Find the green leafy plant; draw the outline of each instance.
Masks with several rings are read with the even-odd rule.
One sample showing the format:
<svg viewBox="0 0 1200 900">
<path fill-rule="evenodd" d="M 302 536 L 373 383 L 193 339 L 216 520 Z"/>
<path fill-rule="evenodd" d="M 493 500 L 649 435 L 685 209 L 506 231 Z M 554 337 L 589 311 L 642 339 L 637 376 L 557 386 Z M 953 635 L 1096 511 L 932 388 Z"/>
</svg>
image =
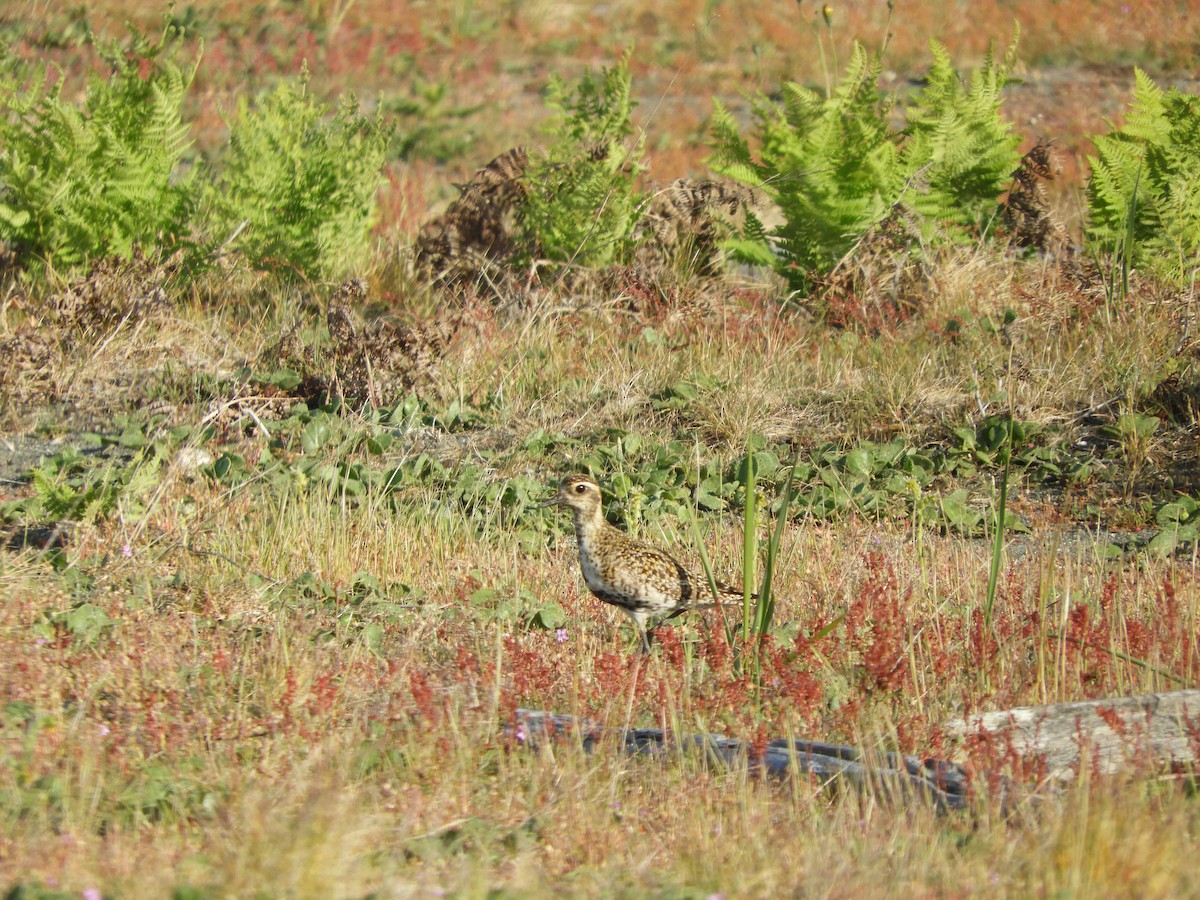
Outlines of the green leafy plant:
<svg viewBox="0 0 1200 900">
<path fill-rule="evenodd" d="M 1028 423 L 993 415 L 984 418 L 973 427 L 958 427 L 953 429 L 952 443 L 945 449 L 941 464 L 948 473 L 965 478 L 975 477 L 981 470 L 995 470 L 1004 468 L 1007 460 L 1015 471 L 1025 477 L 1046 483 L 1079 482 L 1091 477 L 1093 459 L 1090 453 L 1053 443 L 1053 432 Z"/>
<path fill-rule="evenodd" d="M 755 150 L 730 112 L 717 102 L 712 120 L 713 154 L 709 162 L 715 171 L 760 189 L 779 206 L 785 222 L 770 232 L 751 214 L 740 236 L 726 244 L 743 261 L 775 267 L 797 289 L 808 289 L 814 276 L 830 271 L 872 227 L 881 223 L 900 203 L 920 216 L 925 235 L 961 234 L 963 228 L 985 224 L 1017 161 L 1016 139 L 999 115 L 1000 92 L 1015 61 L 1016 38 L 999 63 L 990 54 L 965 87 L 943 46 L 933 42 L 934 61 L 926 85 L 906 111 L 907 127 L 899 132 L 889 125 L 894 101 L 877 87 L 882 61 L 856 44 L 843 78 L 827 96 L 791 82 L 783 84 L 779 103 L 762 96 L 754 102 Z"/>
<path fill-rule="evenodd" d="M 195 169 L 181 175 L 179 165 L 190 143 L 188 126 L 181 120 L 181 108 L 198 63 L 183 66 L 175 60 L 184 37 L 180 31 L 168 26 L 155 42 L 133 30 L 128 45 L 92 41 L 111 71 L 106 79 L 93 78 L 81 106 L 63 99 L 64 77 L 55 79 L 43 68 L 35 86 L 22 92 L 19 78 L 0 79 L 0 106 L 11 112 L 0 118 L 0 239 L 11 244 L 25 268 L 36 272 L 48 263 L 58 268 L 73 268 L 100 254 L 131 255 L 134 243 L 178 237 L 183 232 L 194 205 Z"/>
<path fill-rule="evenodd" d="M 326 278 L 354 260 L 366 248 L 381 171 L 392 130 L 378 118 L 363 116 L 353 95 L 344 95 L 336 112 L 307 95 L 307 72 L 295 81 L 286 81 L 254 105 L 243 98 L 230 125 L 230 142 L 217 179 L 208 193 L 209 225 L 214 241 L 236 248 L 257 268 L 307 279 Z"/>
<path fill-rule="evenodd" d="M 1162 556 L 1168 555 L 1181 546 L 1196 543 L 1200 530 L 1200 501 L 1191 496 L 1181 495 L 1176 499 L 1163 505 L 1156 513 L 1156 522 L 1161 530 L 1148 544 L 1149 553 Z"/>
<path fill-rule="evenodd" d="M 97 460 L 71 448 L 51 458 L 30 473 L 34 489 L 32 496 L 9 501 L 0 506 L 0 521 L 13 519 L 96 522 L 120 509 L 123 515 L 136 519 L 144 514 L 148 498 L 159 484 L 163 457 L 154 447 L 148 447 L 137 452 L 127 464 Z"/>
<path fill-rule="evenodd" d="M 544 256 L 553 261 L 588 266 L 600 266 L 627 260 L 635 244 L 635 232 L 647 200 L 637 188 L 638 178 L 644 170 L 642 137 L 629 141 L 634 131 L 630 116 L 635 104 L 632 98 L 627 54 L 614 68 L 603 68 L 598 75 L 588 71 L 574 88 L 556 76 L 550 82 L 547 104 L 556 114 L 550 128 L 556 140 L 545 153 L 531 161 L 528 171 L 528 190 L 522 214 L 524 228 Z"/>
<path fill-rule="evenodd" d="M 955 471 L 962 476 L 974 474 L 976 466 L 983 468 L 1004 467 L 1015 451 L 1024 447 L 1029 435 L 1029 426 L 1005 416 L 992 415 L 981 420 L 974 428 L 962 427 L 953 430 L 958 443 L 947 451 L 947 456 L 953 462 Z"/>
<path fill-rule="evenodd" d="M 33 633 L 46 640 L 55 640 L 60 634 L 69 634 L 74 642 L 81 645 L 93 646 L 114 629 L 115 623 L 103 609 L 89 602 L 80 602 L 65 610 L 46 610 L 33 626 Z"/>
<path fill-rule="evenodd" d="M 1162 90 L 1142 69 L 1136 69 L 1133 97 L 1123 125 L 1093 139 L 1097 153 L 1089 158 L 1092 171 L 1088 184 L 1090 222 L 1087 235 L 1097 248 L 1117 261 L 1121 277 L 1120 291 L 1114 273 L 1110 293 L 1115 296 L 1128 290 L 1128 275 L 1131 267 L 1142 266 L 1161 276 L 1185 283 L 1194 279 L 1200 260 L 1200 119 L 1200 97 L 1176 89 Z"/>
<path fill-rule="evenodd" d="M 930 454 L 896 441 L 885 444 L 864 441 L 847 450 L 832 444 L 819 446 L 802 462 L 796 462 L 794 478 L 799 487 L 792 499 L 791 506 L 796 515 L 820 518 L 834 518 L 852 512 L 878 516 L 898 512 L 914 493 L 914 488 L 928 488 L 939 469 L 939 461 Z"/>
<path fill-rule="evenodd" d="M 482 587 L 473 592 L 468 598 L 471 608 L 477 611 L 486 621 L 521 623 L 528 629 L 555 630 L 564 627 L 567 622 L 566 613 L 557 602 L 541 600 L 530 590 L 509 585 L 498 587 Z"/>
<path fill-rule="evenodd" d="M 607 476 L 608 486 L 615 501 L 607 507 L 609 511 L 620 516 L 632 531 L 636 531 L 643 517 L 666 514 L 687 517 L 694 508 L 710 511 L 724 511 L 738 490 L 739 483 L 716 458 L 697 459 L 694 445 L 678 441 L 659 442 L 646 440 L 636 433 L 618 435 L 612 443 L 597 446 L 579 461 L 586 470 Z"/>
</svg>

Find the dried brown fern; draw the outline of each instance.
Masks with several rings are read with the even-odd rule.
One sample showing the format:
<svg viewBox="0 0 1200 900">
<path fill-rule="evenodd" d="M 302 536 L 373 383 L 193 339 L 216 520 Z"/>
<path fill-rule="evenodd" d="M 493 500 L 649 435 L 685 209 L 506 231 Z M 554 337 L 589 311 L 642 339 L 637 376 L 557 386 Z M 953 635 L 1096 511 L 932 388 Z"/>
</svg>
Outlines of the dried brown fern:
<svg viewBox="0 0 1200 900">
<path fill-rule="evenodd" d="M 1019 168 L 1012 174 L 1013 181 L 1007 196 L 1001 203 L 1002 218 L 1015 247 L 1032 249 L 1054 258 L 1057 265 L 1056 278 L 1065 279 L 1077 295 L 1077 305 L 1091 307 L 1103 290 L 1103 278 L 1094 261 L 1079 253 L 1065 227 L 1052 208 L 1046 186 L 1059 172 L 1051 141 L 1041 140 L 1023 156 Z"/>
<path fill-rule="evenodd" d="M 539 252 L 520 231 L 519 220 L 527 191 L 529 153 L 521 146 L 502 154 L 477 171 L 460 189 L 460 195 L 444 213 L 421 227 L 414 250 L 419 271 L 443 285 L 466 286 L 488 280 L 501 284 L 512 282 L 512 264 L 518 256 L 537 257 Z M 720 272 L 719 240 L 721 215 L 732 215 L 754 201 L 750 189 L 734 183 L 682 178 L 654 192 L 634 238 L 641 243 L 634 264 L 649 278 L 673 271 L 711 278 Z M 603 144 L 587 148 L 587 160 L 609 151 Z"/>
<path fill-rule="evenodd" d="M 1045 184 L 1054 178 L 1056 168 L 1050 141 L 1043 140 L 1039 142 L 1023 156 L 1019 167 L 1012 175 L 1012 185 L 1001 205 L 1003 219 L 1016 246 L 1035 249 L 1045 253 L 1060 253 L 1071 244 L 1065 228 L 1052 210 Z"/>
<path fill-rule="evenodd" d="M 444 213 L 420 228 L 415 247 L 418 268 L 430 278 L 448 284 L 474 283 L 484 274 L 503 268 L 519 251 L 517 220 L 526 191 L 525 178 L 529 155 L 524 147 L 516 147 L 502 154 L 477 171 L 467 183 L 460 186 L 460 194 Z"/>
<path fill-rule="evenodd" d="M 732 217 L 741 209 L 753 204 L 754 198 L 748 187 L 730 182 L 680 178 L 655 193 L 641 223 L 638 236 L 641 241 L 637 256 L 638 265 L 653 270 L 681 269 L 699 277 L 714 277 L 722 272 L 719 247 L 721 212 Z"/>
</svg>

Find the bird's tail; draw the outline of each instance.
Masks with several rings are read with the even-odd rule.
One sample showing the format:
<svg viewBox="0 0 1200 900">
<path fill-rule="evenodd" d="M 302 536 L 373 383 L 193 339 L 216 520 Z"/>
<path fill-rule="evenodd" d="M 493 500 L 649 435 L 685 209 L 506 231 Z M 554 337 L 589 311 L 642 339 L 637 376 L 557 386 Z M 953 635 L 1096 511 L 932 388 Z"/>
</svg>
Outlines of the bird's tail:
<svg viewBox="0 0 1200 900">
<path fill-rule="evenodd" d="M 723 607 L 728 607 L 743 602 L 743 591 L 721 582 L 716 582 L 716 596 L 714 600 L 689 605 L 688 610 L 705 610 Z M 758 594 L 753 592 L 748 596 L 753 600 L 758 600 Z M 703 595 L 708 596 L 710 592 L 705 591 Z"/>
<path fill-rule="evenodd" d="M 714 606 L 723 605 L 732 602 L 743 600 L 743 590 L 720 582 L 716 582 L 717 599 L 709 606 Z M 752 591 L 749 595 L 750 599 L 758 599 L 758 594 Z"/>
</svg>

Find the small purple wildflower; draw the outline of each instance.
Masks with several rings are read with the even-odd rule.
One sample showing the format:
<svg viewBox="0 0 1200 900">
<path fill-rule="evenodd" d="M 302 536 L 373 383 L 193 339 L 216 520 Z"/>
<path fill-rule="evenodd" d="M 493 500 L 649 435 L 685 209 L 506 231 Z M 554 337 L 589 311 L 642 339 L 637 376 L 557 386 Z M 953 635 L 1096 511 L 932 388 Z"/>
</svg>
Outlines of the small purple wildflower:
<svg viewBox="0 0 1200 900">
<path fill-rule="evenodd" d="M 98 888 L 92 887 L 88 887 L 82 893 L 83 900 L 103 900 L 102 892 Z"/>
<path fill-rule="evenodd" d="M 523 742 L 527 740 L 527 734 L 523 723 L 518 726 L 516 733 L 516 738 L 519 742 Z"/>
<path fill-rule="evenodd" d="M 564 627 L 556 629 L 555 638 L 558 643 L 562 643 L 568 640 L 568 630 Z"/>
<path fill-rule="evenodd" d="M 127 543 L 122 545 L 122 555 L 126 558 L 132 558 L 133 554 L 132 547 Z"/>
</svg>

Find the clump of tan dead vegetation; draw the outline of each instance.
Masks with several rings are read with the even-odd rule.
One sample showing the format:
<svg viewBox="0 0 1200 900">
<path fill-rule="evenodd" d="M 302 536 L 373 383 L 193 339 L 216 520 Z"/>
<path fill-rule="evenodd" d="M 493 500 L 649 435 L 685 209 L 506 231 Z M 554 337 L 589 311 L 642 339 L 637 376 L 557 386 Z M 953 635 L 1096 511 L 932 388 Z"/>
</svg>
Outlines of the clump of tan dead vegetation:
<svg viewBox="0 0 1200 900">
<path fill-rule="evenodd" d="M 6 361 L 0 368 L 0 394 L 15 403 L 77 399 L 99 384 L 111 392 L 130 387 L 135 367 L 115 365 L 104 353 L 122 333 L 128 337 L 120 342 L 125 353 L 137 354 L 138 336 L 148 327 L 171 318 L 175 312 L 167 297 L 167 285 L 176 270 L 175 262 L 161 260 L 137 248 L 129 260 L 113 257 L 98 260 L 87 275 L 37 299 L 17 291 L 10 303 L 22 319 L 0 342 L 0 357 Z"/>
<path fill-rule="evenodd" d="M 522 225 L 522 207 L 528 193 L 529 154 L 525 147 L 516 147 L 500 155 L 475 172 L 449 207 L 422 227 L 415 242 L 414 253 L 419 273 L 438 285 L 458 291 L 490 287 L 496 295 L 531 289 L 546 261 L 536 240 Z M 726 217 L 732 217 L 756 200 L 749 188 L 731 182 L 682 178 L 663 186 L 651 186 L 634 235 L 635 251 L 631 261 L 594 271 L 563 266 L 552 281 L 580 294 L 592 285 L 608 291 L 626 282 L 657 283 L 684 278 L 717 279 L 723 271 L 719 242 Z"/>
<path fill-rule="evenodd" d="M 429 221 L 420 229 L 415 246 L 415 256 L 419 269 L 430 278 L 448 285 L 472 283 L 497 277 L 502 270 L 513 263 L 521 251 L 521 236 L 517 219 L 521 202 L 526 192 L 525 175 L 528 164 L 528 152 L 522 146 L 501 154 L 476 171 L 469 181 L 459 187 L 459 195 L 442 214 Z"/>
<path fill-rule="evenodd" d="M 86 275 L 38 298 L 14 288 L 8 304 L 10 316 L 19 320 L 0 340 L 0 395 L 13 413 L 51 404 L 88 402 L 93 419 L 106 411 L 144 405 L 147 384 L 169 359 L 204 374 L 207 367 L 176 352 L 185 340 L 172 325 L 179 316 L 172 279 L 179 269 L 174 261 L 161 261 L 138 248 L 131 259 L 100 258 Z M 302 381 L 290 391 L 231 383 L 229 390 L 208 400 L 203 421 L 221 423 L 251 408 L 257 417 L 276 418 L 285 414 L 298 400 L 313 404 L 329 400 L 374 405 L 428 384 L 436 373 L 439 357 L 473 314 L 471 304 L 459 304 L 413 325 L 379 321 L 356 326 L 357 311 L 367 302 L 367 287 L 361 279 L 349 279 L 331 293 L 325 317 L 330 342 L 303 343 L 298 335 L 313 322 L 301 319 L 257 355 L 256 369 L 266 373 L 281 368 L 295 369 Z"/>
<path fill-rule="evenodd" d="M 828 273 L 813 277 L 813 292 L 806 305 L 819 312 L 827 325 L 874 335 L 893 330 L 926 307 L 928 298 L 939 291 L 938 280 L 946 275 L 923 238 L 919 216 L 902 200 L 860 239 Z M 1079 251 L 1051 203 L 1046 185 L 1060 168 L 1055 162 L 1053 146 L 1046 140 L 1029 149 L 1012 175 L 1011 185 L 1000 205 L 1008 252 L 1032 252 L 1052 263 L 1044 272 L 1044 287 L 1060 294 L 1065 289 L 1079 308 L 1094 309 L 1104 298 L 1103 279 L 1095 262 Z M 909 188 L 920 193 L 922 185 L 914 182 Z"/>
<path fill-rule="evenodd" d="M 330 341 L 324 348 L 300 340 L 299 334 L 305 322 L 299 321 L 260 356 L 260 367 L 281 366 L 292 368 L 301 374 L 301 381 L 290 394 L 311 403 L 330 400 L 378 407 L 417 388 L 429 385 L 437 373 L 440 358 L 470 319 L 470 307 L 458 307 L 438 314 L 419 324 L 397 324 L 382 320 L 355 326 L 356 310 L 367 300 L 367 287 L 361 279 L 350 279 L 333 290 L 327 305 L 326 320 Z"/>
</svg>

